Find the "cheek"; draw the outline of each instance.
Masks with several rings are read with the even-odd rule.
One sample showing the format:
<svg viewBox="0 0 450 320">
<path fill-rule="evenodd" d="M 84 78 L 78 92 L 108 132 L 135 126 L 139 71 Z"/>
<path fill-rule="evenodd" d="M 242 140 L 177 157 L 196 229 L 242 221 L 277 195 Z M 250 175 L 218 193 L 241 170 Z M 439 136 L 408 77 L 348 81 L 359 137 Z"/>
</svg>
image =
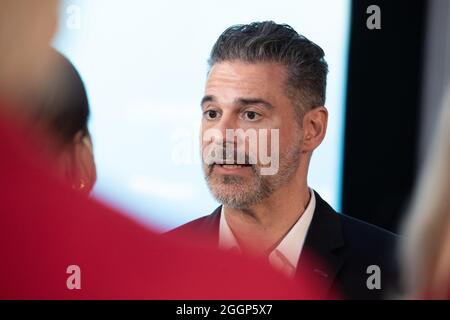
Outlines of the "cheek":
<svg viewBox="0 0 450 320">
<path fill-rule="evenodd" d="M 294 146 L 298 146 L 299 144 L 302 140 L 303 135 L 303 131 L 302 131 L 295 128 L 289 130 L 287 129 L 281 129 L 279 133 L 280 134 L 279 141 L 280 146 L 279 146 L 281 154 L 282 153 L 286 153 L 286 151 L 294 147 Z"/>
<path fill-rule="evenodd" d="M 213 149 L 214 151 L 215 144 L 211 143 L 211 141 L 201 141 L 200 144 L 201 148 L 200 153 L 202 163 L 207 164 L 209 163 L 214 156 Z"/>
<path fill-rule="evenodd" d="M 202 149 L 209 144 L 210 144 L 213 138 L 211 135 L 211 133 L 207 131 L 208 129 L 207 127 L 202 124 L 201 127 L 199 134 L 199 143 L 202 148 Z"/>
</svg>

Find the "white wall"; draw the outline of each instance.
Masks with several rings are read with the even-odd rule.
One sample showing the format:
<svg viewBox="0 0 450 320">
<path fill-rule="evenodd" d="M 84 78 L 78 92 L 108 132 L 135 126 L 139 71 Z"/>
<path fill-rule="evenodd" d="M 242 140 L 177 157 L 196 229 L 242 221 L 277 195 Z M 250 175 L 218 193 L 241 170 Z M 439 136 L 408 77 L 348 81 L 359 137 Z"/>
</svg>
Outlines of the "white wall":
<svg viewBox="0 0 450 320">
<path fill-rule="evenodd" d="M 134 217 L 166 229 L 211 212 L 218 205 L 210 195 L 202 176 L 197 141 L 200 116 L 200 105 L 206 73 L 206 60 L 213 44 L 222 31 L 233 24 L 267 20 L 288 24 L 324 48 L 330 69 L 327 102 L 330 115 L 328 134 L 323 144 L 313 157 L 309 184 L 336 208 L 340 207 L 340 180 L 341 176 L 344 110 L 343 105 L 345 88 L 350 0 L 289 0 L 267 1 L 258 0 L 196 1 L 158 1 L 138 0 L 122 1 L 100 0 L 65 0 L 61 9 L 61 28 L 54 44 L 73 61 L 86 83 L 92 109 L 91 130 L 93 134 L 98 171 L 98 182 L 94 194 L 130 211 Z M 174 155 L 184 148 L 186 157 L 181 164 L 174 160 Z"/>
</svg>

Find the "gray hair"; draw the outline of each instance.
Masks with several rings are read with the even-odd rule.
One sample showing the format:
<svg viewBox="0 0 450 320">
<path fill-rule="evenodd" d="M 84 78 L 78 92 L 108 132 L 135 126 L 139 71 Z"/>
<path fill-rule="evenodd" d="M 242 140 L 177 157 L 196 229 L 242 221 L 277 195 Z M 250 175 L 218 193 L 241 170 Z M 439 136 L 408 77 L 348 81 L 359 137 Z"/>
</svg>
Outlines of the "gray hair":
<svg viewBox="0 0 450 320">
<path fill-rule="evenodd" d="M 285 24 L 278 24 L 272 21 L 256 22 L 244 25 L 234 25 L 224 31 L 213 46 L 208 63 L 210 68 L 216 63 L 238 60 L 250 63 L 267 62 L 279 63 L 287 68 L 286 93 L 296 107 L 297 114 L 302 118 L 305 111 L 325 104 L 326 88 L 326 79 L 328 71 L 328 66 L 324 58 L 324 51 L 317 45 L 298 33 L 291 27 Z"/>
</svg>

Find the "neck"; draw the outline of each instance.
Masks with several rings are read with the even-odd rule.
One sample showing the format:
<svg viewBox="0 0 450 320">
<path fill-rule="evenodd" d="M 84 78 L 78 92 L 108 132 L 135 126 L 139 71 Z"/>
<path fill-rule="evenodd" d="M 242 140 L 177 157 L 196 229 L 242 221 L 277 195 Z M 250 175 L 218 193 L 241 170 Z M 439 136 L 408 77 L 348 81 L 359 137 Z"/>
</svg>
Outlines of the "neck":
<svg viewBox="0 0 450 320">
<path fill-rule="evenodd" d="M 301 216 L 305 210 L 310 200 L 310 193 L 307 186 L 306 173 L 303 175 L 296 175 L 289 183 L 275 191 L 272 195 L 261 202 L 247 209 L 235 209 L 224 206 L 224 214 L 227 222 L 239 243 L 242 250 L 258 255 L 263 255 L 275 248 Z"/>
</svg>

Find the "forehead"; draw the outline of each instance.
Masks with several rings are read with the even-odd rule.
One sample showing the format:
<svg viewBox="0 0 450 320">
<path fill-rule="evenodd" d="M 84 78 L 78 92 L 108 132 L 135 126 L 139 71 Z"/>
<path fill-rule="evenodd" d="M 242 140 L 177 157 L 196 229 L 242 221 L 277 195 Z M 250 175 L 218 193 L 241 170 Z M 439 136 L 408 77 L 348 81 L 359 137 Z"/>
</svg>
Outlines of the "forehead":
<svg viewBox="0 0 450 320">
<path fill-rule="evenodd" d="M 237 95 L 248 96 L 260 95 L 268 98 L 273 97 L 274 99 L 277 95 L 284 94 L 286 74 L 285 67 L 280 64 L 274 63 L 247 63 L 240 61 L 228 61 L 214 64 L 209 73 L 206 84 L 205 91 L 206 94 L 226 98 L 227 96 L 234 97 Z"/>
</svg>

